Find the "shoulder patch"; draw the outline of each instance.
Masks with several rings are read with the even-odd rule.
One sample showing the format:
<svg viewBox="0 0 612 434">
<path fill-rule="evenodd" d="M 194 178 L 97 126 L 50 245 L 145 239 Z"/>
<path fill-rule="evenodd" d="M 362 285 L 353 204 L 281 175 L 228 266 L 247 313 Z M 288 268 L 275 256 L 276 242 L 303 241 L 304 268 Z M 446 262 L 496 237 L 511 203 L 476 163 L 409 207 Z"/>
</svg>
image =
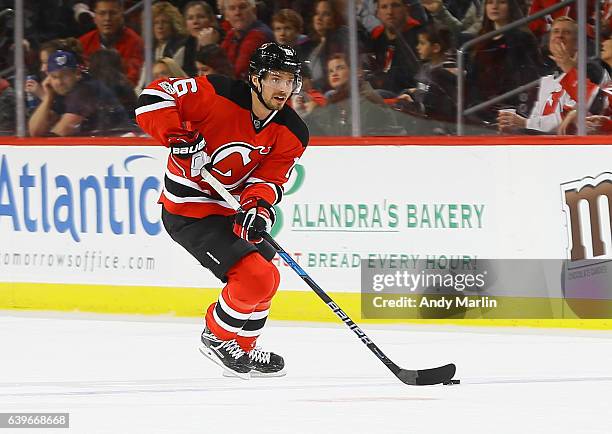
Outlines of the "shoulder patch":
<svg viewBox="0 0 612 434">
<path fill-rule="evenodd" d="M 163 81 L 157 84 L 167 93 L 172 95 L 176 93 L 176 91 L 173 86 L 169 82 L 165 81 Z"/>
</svg>

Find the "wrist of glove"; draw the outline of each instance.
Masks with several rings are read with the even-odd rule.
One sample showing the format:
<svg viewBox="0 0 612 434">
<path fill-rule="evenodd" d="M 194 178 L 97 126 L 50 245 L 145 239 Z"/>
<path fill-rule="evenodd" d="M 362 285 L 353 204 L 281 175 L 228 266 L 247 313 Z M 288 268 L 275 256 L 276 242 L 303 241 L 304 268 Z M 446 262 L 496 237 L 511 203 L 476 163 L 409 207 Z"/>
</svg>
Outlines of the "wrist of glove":
<svg viewBox="0 0 612 434">
<path fill-rule="evenodd" d="M 196 131 L 195 131 L 187 135 L 170 137 L 167 141 L 173 155 L 179 158 L 184 159 L 190 158 L 195 154 L 203 150 L 206 145 L 206 141 L 202 135 Z"/>
<path fill-rule="evenodd" d="M 257 243 L 261 242 L 262 238 L 261 236 L 262 232 L 269 232 L 274 224 L 275 218 L 275 212 L 273 206 L 263 199 L 249 198 L 241 204 L 243 210 L 236 215 L 233 228 L 234 232 L 237 236 L 250 242 Z"/>
</svg>

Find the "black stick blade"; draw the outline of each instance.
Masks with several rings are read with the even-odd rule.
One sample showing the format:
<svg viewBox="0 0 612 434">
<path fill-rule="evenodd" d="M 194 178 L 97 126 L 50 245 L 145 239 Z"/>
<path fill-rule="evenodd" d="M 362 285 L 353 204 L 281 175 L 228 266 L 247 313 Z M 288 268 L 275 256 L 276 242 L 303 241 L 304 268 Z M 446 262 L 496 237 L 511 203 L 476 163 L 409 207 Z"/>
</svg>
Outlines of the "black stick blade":
<svg viewBox="0 0 612 434">
<path fill-rule="evenodd" d="M 396 374 L 397 378 L 407 385 L 429 385 L 442 384 L 450 381 L 454 376 L 456 372 L 456 366 L 453 364 L 448 364 L 446 365 L 430 369 L 416 370 L 412 370 L 400 369 Z"/>
</svg>

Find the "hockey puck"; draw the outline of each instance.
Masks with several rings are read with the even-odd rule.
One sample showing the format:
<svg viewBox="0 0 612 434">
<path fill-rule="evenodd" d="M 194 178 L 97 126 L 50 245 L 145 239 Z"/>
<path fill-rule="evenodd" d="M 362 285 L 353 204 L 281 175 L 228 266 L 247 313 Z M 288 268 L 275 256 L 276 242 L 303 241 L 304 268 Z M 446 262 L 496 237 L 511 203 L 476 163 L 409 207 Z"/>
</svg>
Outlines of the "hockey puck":
<svg viewBox="0 0 612 434">
<path fill-rule="evenodd" d="M 442 384 L 447 385 L 453 385 L 460 384 L 460 380 L 458 379 L 452 379 L 449 381 Z"/>
</svg>

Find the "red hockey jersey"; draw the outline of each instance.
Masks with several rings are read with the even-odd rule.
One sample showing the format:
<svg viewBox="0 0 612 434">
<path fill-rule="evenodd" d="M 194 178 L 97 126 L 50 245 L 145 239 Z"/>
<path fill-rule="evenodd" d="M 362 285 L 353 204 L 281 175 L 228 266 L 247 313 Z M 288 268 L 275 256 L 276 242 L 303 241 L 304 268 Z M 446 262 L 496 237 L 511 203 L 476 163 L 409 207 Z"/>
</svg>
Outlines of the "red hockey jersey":
<svg viewBox="0 0 612 434">
<path fill-rule="evenodd" d="M 251 110 L 251 90 L 247 83 L 216 75 L 204 77 L 154 80 L 140 95 L 136 112 L 138 123 L 145 132 L 167 147 L 169 137 L 189 137 L 195 129 L 207 140 L 204 150 L 212 165 L 211 172 L 232 194 L 241 200 L 251 197 L 262 198 L 274 205 L 282 199 L 283 186 L 304 151 L 309 139 L 308 129 L 299 116 L 290 107 L 285 106 L 279 111 L 274 111 L 265 119 L 260 121 L 253 118 Z M 235 211 L 199 176 L 206 156 L 197 152 L 192 158 L 182 159 L 170 154 L 167 161 L 163 191 L 159 200 L 168 212 L 189 217 L 200 218 L 213 214 L 230 215 Z"/>
</svg>

